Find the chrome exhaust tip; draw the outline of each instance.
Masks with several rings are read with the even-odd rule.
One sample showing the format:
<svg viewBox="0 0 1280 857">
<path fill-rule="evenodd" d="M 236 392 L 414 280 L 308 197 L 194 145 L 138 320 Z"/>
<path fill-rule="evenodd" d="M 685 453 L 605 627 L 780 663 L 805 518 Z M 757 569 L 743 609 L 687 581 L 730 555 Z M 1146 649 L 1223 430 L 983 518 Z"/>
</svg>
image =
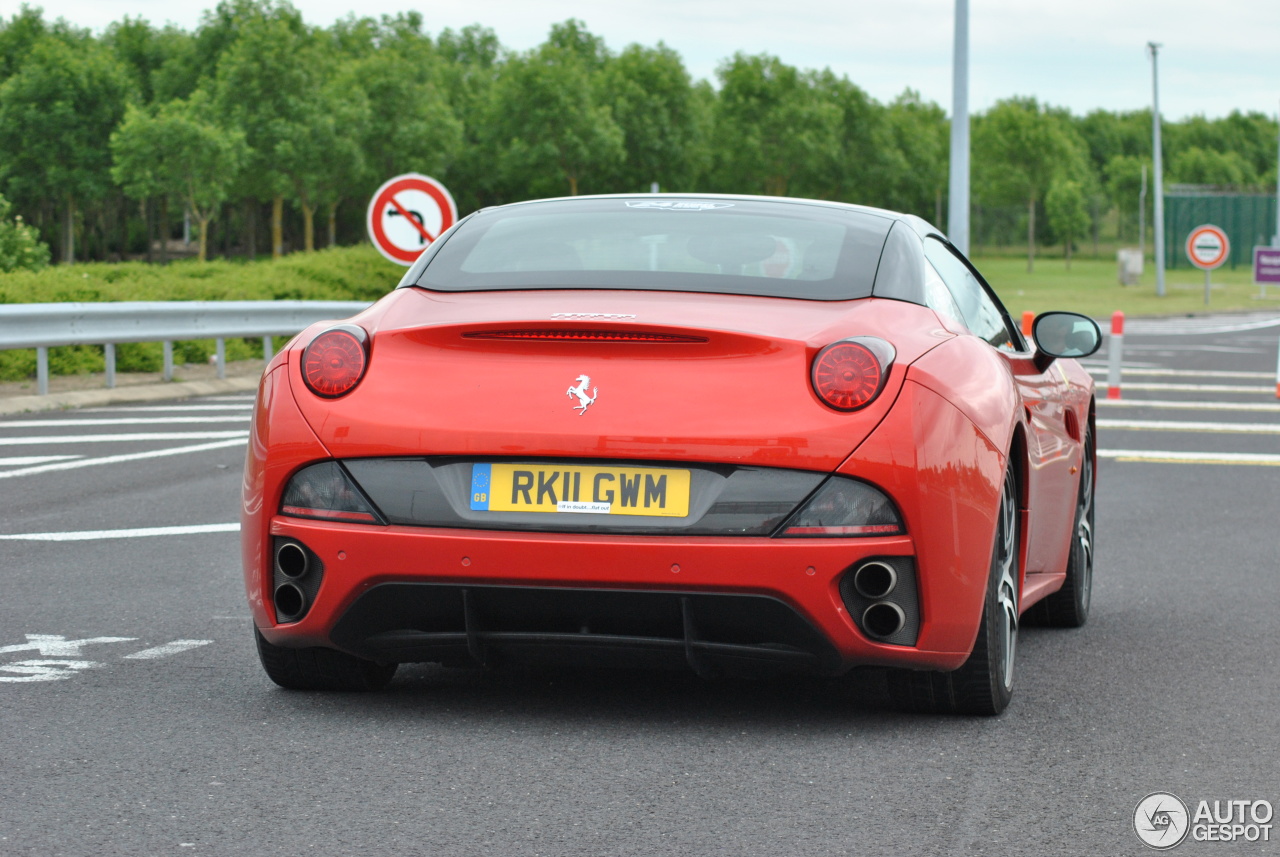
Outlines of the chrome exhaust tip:
<svg viewBox="0 0 1280 857">
<path fill-rule="evenodd" d="M 898 581 L 897 571 L 891 566 L 881 561 L 871 561 L 860 566 L 854 573 L 853 582 L 856 592 L 863 597 L 872 600 L 879 600 L 890 594 L 896 586 Z"/>
<path fill-rule="evenodd" d="M 300 617 L 304 610 L 306 603 L 306 598 L 300 587 L 292 583 L 283 583 L 275 589 L 273 598 L 278 617 L 282 621 L 291 621 Z"/>
<path fill-rule="evenodd" d="M 891 602 L 881 601 L 867 607 L 862 616 L 861 624 L 865 631 L 873 637 L 881 639 L 890 637 L 902 629 L 906 620 L 904 612 L 899 606 Z"/>
<path fill-rule="evenodd" d="M 296 580 L 306 575 L 310 564 L 308 553 L 301 545 L 295 542 L 284 542 L 277 550 L 275 559 L 278 568 L 285 577 Z"/>
</svg>

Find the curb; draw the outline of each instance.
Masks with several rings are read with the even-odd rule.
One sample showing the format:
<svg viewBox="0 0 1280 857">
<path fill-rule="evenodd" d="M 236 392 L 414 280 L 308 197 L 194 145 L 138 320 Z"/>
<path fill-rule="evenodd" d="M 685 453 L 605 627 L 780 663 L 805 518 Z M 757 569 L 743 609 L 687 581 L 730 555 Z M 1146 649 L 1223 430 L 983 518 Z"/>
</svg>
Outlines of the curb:
<svg viewBox="0 0 1280 857">
<path fill-rule="evenodd" d="M 62 409 L 104 406 L 114 404 L 172 400 L 200 396 L 251 391 L 257 389 L 260 378 L 256 376 L 172 383 L 149 384 L 110 389 L 83 390 L 44 395 L 27 395 L 0 399 L 0 415 L 8 415 Z"/>
</svg>

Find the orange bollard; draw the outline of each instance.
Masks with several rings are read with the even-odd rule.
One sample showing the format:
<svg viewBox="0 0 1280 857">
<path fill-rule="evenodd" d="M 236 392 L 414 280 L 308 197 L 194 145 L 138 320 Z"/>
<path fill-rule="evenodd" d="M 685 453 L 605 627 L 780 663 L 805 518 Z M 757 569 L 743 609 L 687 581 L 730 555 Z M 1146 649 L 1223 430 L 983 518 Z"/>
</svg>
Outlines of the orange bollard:
<svg viewBox="0 0 1280 857">
<path fill-rule="evenodd" d="M 1024 311 L 1022 317 L 1021 332 L 1026 336 L 1030 336 L 1032 333 L 1033 324 L 1035 316 L 1033 312 L 1029 311 Z"/>
<path fill-rule="evenodd" d="M 1124 312 L 1118 310 L 1112 315 L 1111 326 L 1111 340 L 1109 346 L 1109 357 L 1107 393 L 1107 399 L 1121 399 L 1121 369 L 1123 342 Z"/>
</svg>

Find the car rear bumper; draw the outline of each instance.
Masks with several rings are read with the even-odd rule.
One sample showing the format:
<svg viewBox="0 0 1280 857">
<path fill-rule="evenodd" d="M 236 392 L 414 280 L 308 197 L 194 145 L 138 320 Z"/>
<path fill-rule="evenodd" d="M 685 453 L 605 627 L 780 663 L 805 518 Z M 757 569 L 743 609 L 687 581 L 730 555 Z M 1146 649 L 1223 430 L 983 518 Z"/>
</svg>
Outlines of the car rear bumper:
<svg viewBox="0 0 1280 857">
<path fill-rule="evenodd" d="M 858 665 L 891 665 L 952 670 L 964 661 L 972 644 L 962 630 L 970 621 L 954 622 L 923 574 L 918 581 L 918 634 L 913 645 L 893 645 L 872 639 L 860 629 L 840 584 L 851 571 L 872 558 L 912 558 L 916 550 L 910 536 L 854 539 L 787 539 L 742 537 L 607 536 L 344 524 L 274 516 L 260 545 L 263 579 L 249 591 L 256 624 L 271 643 L 287 646 L 331 646 L 374 660 L 495 663 L 520 661 L 656 666 L 688 665 L 700 673 L 732 672 L 743 666 L 832 676 Z M 283 540 L 295 540 L 314 555 L 323 577 L 310 588 L 306 613 L 296 622 L 279 622 L 271 604 L 270 551 Z"/>
</svg>

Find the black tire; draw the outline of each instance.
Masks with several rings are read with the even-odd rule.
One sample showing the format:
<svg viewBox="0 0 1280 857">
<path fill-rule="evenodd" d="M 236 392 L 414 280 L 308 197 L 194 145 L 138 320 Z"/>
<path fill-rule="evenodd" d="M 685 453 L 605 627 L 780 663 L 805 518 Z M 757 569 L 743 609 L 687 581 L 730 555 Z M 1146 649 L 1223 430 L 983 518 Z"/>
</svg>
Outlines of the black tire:
<svg viewBox="0 0 1280 857">
<path fill-rule="evenodd" d="M 390 682 L 398 667 L 396 663 L 384 664 L 362 659 L 337 650 L 317 647 L 307 648 L 287 648 L 274 645 L 266 641 L 256 627 L 254 632 L 258 652 L 263 668 L 272 681 L 284 688 L 293 690 L 348 691 L 374 691 L 382 689 Z"/>
<path fill-rule="evenodd" d="M 926 713 L 997 715 L 1005 709 L 1011 699 L 1018 626 L 1018 591 L 1020 552 L 1019 524 L 1020 518 L 1017 484 L 1011 465 L 1004 480 L 990 565 L 989 581 L 977 637 L 971 654 L 961 667 L 951 672 L 923 671 L 895 669 L 888 672 L 888 690 L 895 703 L 908 710 Z"/>
<path fill-rule="evenodd" d="M 1096 462 L 1093 436 L 1090 430 L 1085 437 L 1073 533 L 1073 541 L 1069 557 L 1065 582 L 1060 590 L 1048 596 L 1030 611 L 1040 624 L 1056 627 L 1081 627 L 1086 623 L 1090 608 L 1094 561 L 1095 481 L 1094 477 Z"/>
</svg>

